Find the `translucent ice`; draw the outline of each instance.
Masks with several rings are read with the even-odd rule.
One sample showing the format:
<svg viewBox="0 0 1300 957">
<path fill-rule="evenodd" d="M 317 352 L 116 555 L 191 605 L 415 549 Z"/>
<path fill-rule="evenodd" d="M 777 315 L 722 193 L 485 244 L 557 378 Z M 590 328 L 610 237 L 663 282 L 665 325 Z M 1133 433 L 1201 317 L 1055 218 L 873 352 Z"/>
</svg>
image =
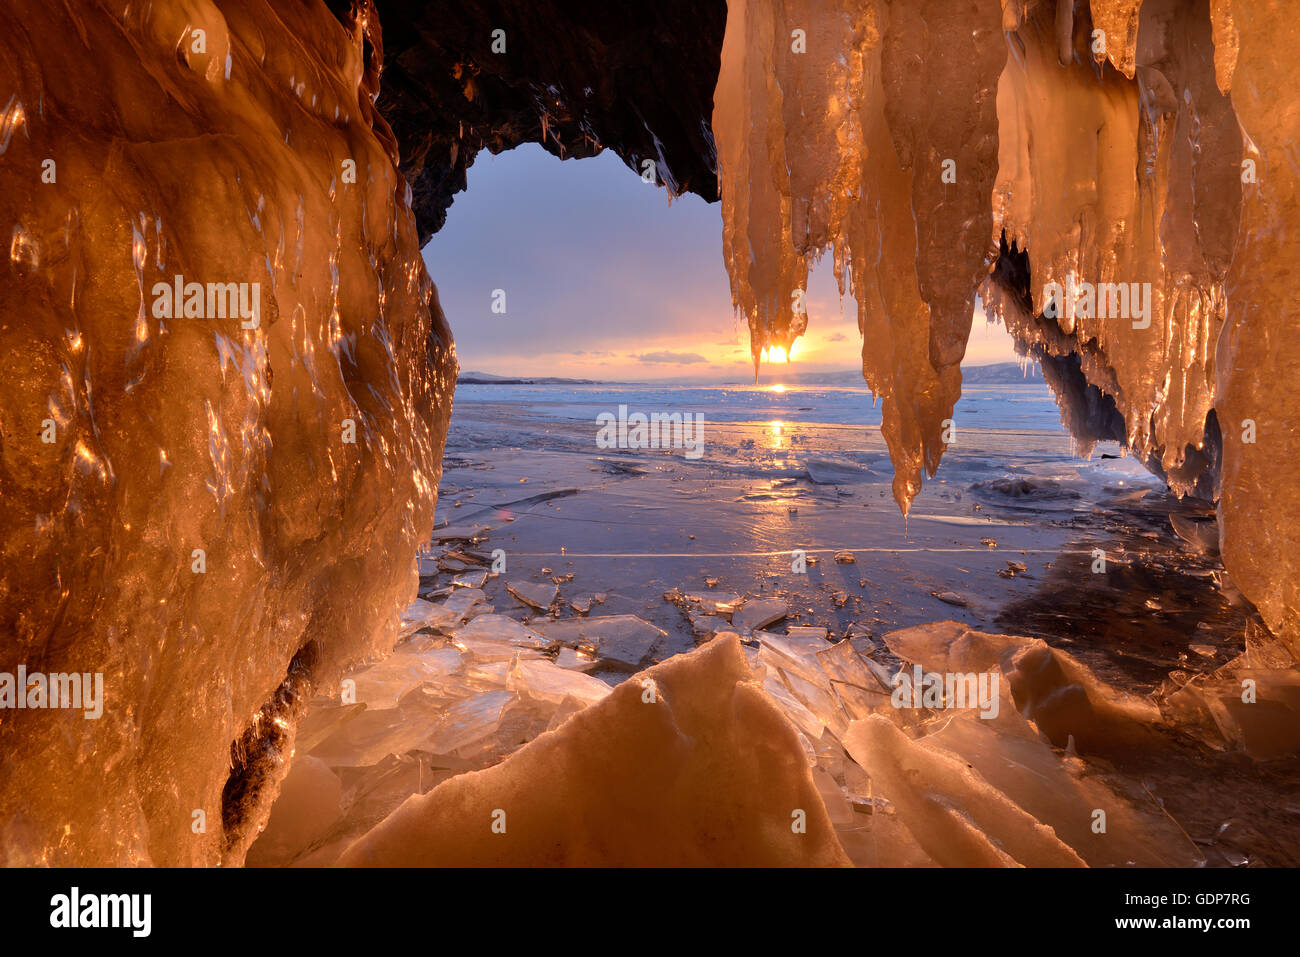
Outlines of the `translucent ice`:
<svg viewBox="0 0 1300 957">
<path fill-rule="evenodd" d="M 626 667 L 637 667 L 644 661 L 654 647 L 667 633 L 639 617 L 629 615 L 609 615 L 536 624 L 538 630 L 548 639 L 573 647 L 591 646 L 599 658 Z"/>
<path fill-rule="evenodd" d="M 857 864 L 881 865 L 895 858 L 960 866 L 1195 865 L 1203 860 L 1180 827 L 1151 798 L 1145 782 L 1114 771 L 1104 756 L 1137 754 L 1140 763 L 1172 748 L 1155 730 L 1163 714 L 1153 701 L 1121 695 L 1069 656 L 1028 638 L 975 632 L 953 621 L 888 634 L 891 651 L 934 672 L 999 674 L 997 710 L 898 707 L 893 676 L 844 640 L 832 645 L 823 640 L 759 633 L 763 688 L 801 734 L 809 759 L 839 787 L 841 800 L 873 812 L 835 820 L 836 833 Z M 1104 837 L 1094 830 L 1097 808 L 1108 816 Z M 880 837 L 886 833 L 893 841 L 883 856 Z"/>
<path fill-rule="evenodd" d="M 790 610 L 787 603 L 778 599 L 765 599 L 751 598 L 746 600 L 731 618 L 732 625 L 744 635 L 754 629 L 761 629 L 784 619 Z"/>
<path fill-rule="evenodd" d="M 749 324 L 755 361 L 770 344 L 787 348 L 808 324 L 803 294 L 810 264 L 828 252 L 841 285 L 857 299 L 864 377 L 883 404 L 882 427 L 895 468 L 894 494 L 904 512 L 946 447 L 976 290 L 987 315 L 1002 321 L 1026 355 L 1039 360 L 1084 453 L 1101 437 L 1122 440 L 1176 491 L 1218 499 L 1223 558 L 1236 583 L 1294 654 L 1300 653 L 1300 531 L 1277 517 L 1300 511 L 1300 435 L 1295 388 L 1300 361 L 1292 280 L 1300 264 L 1295 224 L 1296 169 L 1288 151 L 1300 133 L 1294 112 L 1276 108 L 1300 95 L 1290 11 L 1282 4 L 1216 0 L 1182 3 L 893 0 L 732 0 L 713 110 L 724 224 L 723 247 L 735 306 Z"/>
<path fill-rule="evenodd" d="M 235 0 L 106 7 L 10 0 L 0 18 L 0 234 L 9 238 L 0 340 L 9 376 L 0 416 L 0 619 L 6 664 L 105 676 L 103 719 L 63 711 L 9 711 L 1 718 L 0 863 L 238 864 L 264 824 L 253 861 L 327 863 L 358 838 L 357 860 L 460 859 L 487 838 L 492 800 L 529 798 L 501 852 L 511 861 L 559 859 L 543 836 L 555 811 L 568 860 L 821 863 L 920 863 L 1195 863 L 1195 851 L 1142 789 L 1103 760 L 1161 752 L 1162 721 L 1174 716 L 1211 746 L 1269 760 L 1297 748 L 1295 653 L 1300 650 L 1299 506 L 1296 172 L 1300 93 L 1291 10 L 1277 3 L 975 0 L 731 0 L 714 113 L 728 273 L 755 352 L 789 346 L 807 327 L 807 271 L 823 254 L 857 301 L 864 375 L 878 397 L 904 512 L 944 451 L 976 296 L 1042 366 L 1084 451 L 1098 438 L 1120 438 L 1178 491 L 1219 497 L 1218 544 L 1233 579 L 1281 641 L 1162 697 L 1122 696 L 1074 658 L 1041 642 L 945 626 L 889 636 L 894 654 L 929 667 L 997 673 L 1006 705 L 995 720 L 892 707 L 885 661 L 803 631 L 774 636 L 760 604 L 698 603 L 718 637 L 696 657 L 663 666 L 616 692 L 580 671 L 597 661 L 637 668 L 665 633 L 631 615 L 522 626 L 492 616 L 476 558 L 414 558 L 420 544 L 478 539 L 487 526 L 430 527 L 456 359 L 422 260 L 392 135 L 374 107 L 383 44 L 372 9 Z M 1049 288 L 1081 281 L 1135 290 L 1126 316 L 1046 309 Z M 417 571 L 467 572 L 444 603 L 416 599 Z M 668 804 L 631 755 L 686 783 Z M 810 462 L 814 481 L 864 478 L 845 462 Z M 1084 813 L 1107 807 L 1115 841 L 1093 843 Z M 682 823 L 725 839 L 711 850 L 674 840 Z M 524 583 L 522 600 L 549 609 L 554 586 Z M 606 857 L 581 831 L 588 824 L 627 855 Z M 808 813 L 808 839 L 791 843 L 793 803 Z M 1210 525 L 1179 530 L 1211 551 Z M 741 653 L 727 619 L 759 642 Z M 611 821 L 611 794 L 637 813 Z M 484 826 L 462 841 L 456 827 L 471 818 Z"/>
<path fill-rule="evenodd" d="M 877 715 L 855 724 L 846 741 L 850 753 L 868 772 L 881 793 L 899 808 L 900 817 L 924 848 L 940 865 L 985 867 L 1013 865 L 1054 867 L 1080 866 L 1084 862 L 1047 827 L 1029 815 L 956 756 L 917 746 L 888 719 Z"/>
<path fill-rule="evenodd" d="M 508 583 L 507 587 L 510 593 L 521 602 L 535 609 L 543 611 L 547 610 L 554 601 L 558 593 L 558 588 L 554 584 L 520 581 Z"/>
<path fill-rule="evenodd" d="M 830 865 L 847 863 L 792 729 L 767 697 L 753 685 L 736 637 L 717 639 L 693 653 L 665 661 L 617 687 L 604 700 L 577 713 L 552 733 L 542 735 L 499 765 L 480 773 L 454 777 L 427 793 L 410 799 L 341 855 L 341 865 L 475 866 L 496 865 Z"/>
<path fill-rule="evenodd" d="M 517 623 L 503 628 L 500 615 L 478 616 L 452 640 L 418 635 L 399 644 L 393 655 L 351 671 L 341 687 L 342 699 L 321 697 L 311 701 L 299 728 L 297 755 L 265 829 L 251 848 L 248 862 L 255 865 L 324 864 L 332 862 L 345 845 L 411 795 L 423 793 L 454 773 L 495 765 L 530 740 L 612 693 L 610 685 L 548 658 L 528 644 L 538 636 Z M 523 635 L 523 647 L 511 641 Z M 479 637 L 464 637 L 473 628 Z M 383 781 L 382 794 L 373 789 Z"/>
<path fill-rule="evenodd" d="M 455 364 L 451 340 L 422 260 L 391 133 L 374 108 L 382 43 L 370 19 L 342 24 L 325 4 L 269 6 L 259 1 L 60 5 L 14 0 L 0 12 L 0 230 L 12 242 L 0 293 L 0 348 L 7 370 L 1 414 L 0 615 L 5 665 L 104 674 L 105 709 L 97 722 L 65 711 L 7 712 L 0 725 L 6 779 L 44 785 L 0 788 L 0 860 L 7 864 L 215 864 L 240 862 L 287 767 L 297 715 L 313 686 L 334 686 L 344 667 L 363 655 L 389 651 L 417 586 L 415 551 L 429 536 Z M 179 283 L 204 290 L 169 307 L 163 293 Z"/>
<path fill-rule="evenodd" d="M 941 421 L 949 417 L 960 390 L 960 363 L 971 324 L 974 291 L 988 263 L 992 214 L 988 198 L 996 169 L 997 117 L 993 95 L 1006 54 L 998 0 L 953 6 L 940 0 L 906 3 L 740 0 L 730 3 L 714 112 L 724 224 L 723 244 L 736 308 L 748 319 L 755 360 L 770 343 L 786 348 L 808 325 L 803 294 L 810 262 L 830 250 L 840 285 L 858 300 L 864 376 L 883 403 L 883 431 L 896 467 L 895 496 L 905 512 L 920 487 L 923 468 L 933 474 L 943 448 Z"/>
</svg>

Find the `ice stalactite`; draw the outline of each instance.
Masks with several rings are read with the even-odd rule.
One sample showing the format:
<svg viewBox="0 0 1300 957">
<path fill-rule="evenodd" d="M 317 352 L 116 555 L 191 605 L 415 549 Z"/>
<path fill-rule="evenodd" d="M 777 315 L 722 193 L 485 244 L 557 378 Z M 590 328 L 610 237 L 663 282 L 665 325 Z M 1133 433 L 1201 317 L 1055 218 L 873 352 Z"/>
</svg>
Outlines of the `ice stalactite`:
<svg viewBox="0 0 1300 957">
<path fill-rule="evenodd" d="M 59 6 L 16 0 L 0 16 L 0 224 L 11 242 L 0 304 L 6 395 L 0 415 L 3 670 L 103 675 L 102 718 L 67 710 L 5 710 L 0 717 L 0 860 L 7 864 L 236 864 L 266 814 L 293 743 L 294 719 L 305 693 L 327 688 L 356 657 L 392 647 L 402 611 L 416 592 L 415 550 L 429 535 L 455 364 L 450 335 L 423 266 L 405 184 L 395 171 L 395 142 L 373 107 L 380 53 L 377 21 L 364 3 L 342 25 L 326 6 L 192 0 L 179 4 Z"/>
<path fill-rule="evenodd" d="M 991 263 L 989 193 L 996 168 L 997 121 L 993 96 L 1006 54 L 997 2 L 902 4 L 848 2 L 771 3 L 746 1 L 731 3 L 714 110 L 724 222 L 724 250 L 736 307 L 749 321 L 755 360 L 769 344 L 786 346 L 806 328 L 802 295 L 810 262 L 831 251 L 842 290 L 849 289 L 858 300 L 865 378 L 883 402 L 883 430 L 896 467 L 895 496 L 905 512 L 920 488 L 923 469 L 933 475 L 943 449 L 943 425 L 960 393 L 960 363 L 970 329 L 975 285 Z M 918 114 L 916 99 L 922 93 L 936 95 Z"/>
<path fill-rule="evenodd" d="M 1082 18 L 1070 32 L 1073 56 L 1061 66 L 1055 25 L 1043 11 L 1031 12 L 1010 39 L 1016 54 L 1009 60 L 999 88 L 1000 162 L 994 201 L 998 232 L 1029 255 L 1032 307 L 1026 316 L 1001 317 L 1022 342 L 1041 344 L 1052 354 L 1079 353 L 1088 378 L 1115 396 L 1125 417 L 1128 444 L 1140 458 L 1156 460 L 1178 491 L 1190 491 L 1200 475 L 1186 467 L 1189 450 L 1201 448 L 1213 396 L 1214 352 L 1225 310 L 1223 280 L 1238 219 L 1240 139 L 1231 109 L 1215 85 L 1207 5 L 1201 3 L 1198 15 L 1167 16 L 1147 30 L 1134 82 L 1094 61 L 1091 54 L 1104 43 Z M 1055 320 L 1044 316 L 1044 292 L 1052 282 L 1064 286 L 1072 281 L 1096 287 L 1094 308 L 1069 310 Z M 1129 293 L 1128 308 L 1114 308 L 1122 291 Z M 1102 290 L 1105 283 L 1120 287 L 1114 299 Z M 995 309 L 1001 301 L 995 289 L 987 294 Z"/>
<path fill-rule="evenodd" d="M 755 357 L 771 342 L 787 346 L 807 322 L 789 309 L 813 259 L 831 250 L 840 284 L 858 299 L 865 379 L 883 402 L 883 431 L 895 465 L 895 495 L 904 511 L 944 452 L 944 425 L 960 392 L 960 366 L 977 289 L 987 314 L 1002 321 L 1028 355 L 1053 361 L 1066 424 L 1077 428 L 1085 452 L 1098 437 L 1119 437 L 1179 494 L 1220 495 L 1226 566 L 1275 630 L 1296 640 L 1300 599 L 1290 574 L 1297 543 L 1277 522 L 1279 503 L 1294 503 L 1294 420 L 1287 386 L 1299 360 L 1283 334 L 1292 311 L 1282 283 L 1297 254 L 1285 227 L 1295 219 L 1294 178 L 1284 153 L 1288 123 L 1259 91 L 1286 83 L 1293 28 L 1273 4 L 1163 3 L 1117 0 L 938 4 L 738 0 L 730 4 L 714 117 L 724 221 L 724 251 L 736 305 L 751 324 Z"/>
<path fill-rule="evenodd" d="M 1143 0 L 1089 0 L 1089 7 L 1094 28 L 1102 33 L 1106 39 L 1104 44 L 1093 51 L 1095 60 L 1108 60 L 1113 67 L 1130 79 L 1134 79 L 1139 17 L 1139 13 Z M 1073 20 L 1074 0 L 1057 1 L 1058 19 L 1063 23 Z"/>
<path fill-rule="evenodd" d="M 770 345 L 788 346 L 806 327 L 805 314 L 797 292 L 806 286 L 808 266 L 793 237 L 791 171 L 787 166 L 782 128 L 783 92 L 776 79 L 784 56 L 774 41 L 773 7 L 742 2 L 730 5 L 715 103 L 713 129 L 719 148 L 719 179 L 736 185 L 722 191 L 724 228 L 723 241 L 736 308 L 748 319 L 755 363 Z M 841 158 L 823 137 L 815 154 L 829 165 Z M 809 182 L 804 195 L 821 195 L 822 182 Z M 807 218 L 810 210 L 801 207 L 804 232 L 813 228 Z M 846 26 L 836 22 L 827 33 Z"/>
</svg>

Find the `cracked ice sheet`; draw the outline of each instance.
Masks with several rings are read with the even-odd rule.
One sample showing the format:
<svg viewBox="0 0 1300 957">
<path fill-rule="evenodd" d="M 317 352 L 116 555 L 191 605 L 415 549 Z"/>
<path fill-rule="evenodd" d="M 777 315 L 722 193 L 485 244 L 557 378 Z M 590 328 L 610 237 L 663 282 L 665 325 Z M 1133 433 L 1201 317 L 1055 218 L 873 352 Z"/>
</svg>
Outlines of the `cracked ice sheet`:
<svg viewBox="0 0 1300 957">
<path fill-rule="evenodd" d="M 689 613 L 661 599 L 667 591 L 783 599 L 790 607 L 789 623 L 828 626 L 839 636 L 855 625 L 877 634 L 954 615 L 983 630 L 1025 630 L 1080 642 L 1079 626 L 1053 606 L 1081 608 L 1090 642 L 1115 659 L 1106 679 L 1125 688 L 1147 679 L 1147 667 L 1178 668 L 1187 633 L 1203 622 L 1216 643 L 1231 645 L 1244 613 L 1227 607 L 1219 590 L 1205 588 L 1210 570 L 1182 557 L 1167 515 L 1173 507 L 1158 481 L 1131 458 L 1103 458 L 1119 448 L 1104 442 L 1090 462 L 1077 459 L 1044 387 L 972 388 L 960 409 L 965 420 L 990 423 L 987 429 L 966 426 L 904 524 L 890 500 L 886 444 L 873 428 L 787 420 L 800 408 L 821 401 L 818 390 L 792 386 L 782 397 L 757 396 L 785 421 L 778 438 L 769 422 L 709 422 L 707 455 L 695 464 L 670 453 L 592 452 L 593 410 L 630 400 L 617 389 L 560 390 L 554 397 L 567 416 L 511 398 L 515 391 L 468 389 L 457 400 L 440 515 L 456 520 L 492 503 L 574 489 L 576 493 L 490 514 L 492 527 L 479 549 L 506 551 L 508 571 L 483 585 L 489 601 L 517 619 L 535 614 L 508 594 L 504 585 L 517 577 L 548 582 L 561 573 L 559 615 L 575 614 L 566 604 L 603 592 L 607 601 L 590 607 L 591 616 L 633 614 L 668 633 L 652 652 L 651 661 L 694 648 L 697 640 Z M 875 481 L 825 487 L 808 481 L 803 466 L 809 449 L 868 467 Z M 790 550 L 799 547 L 820 560 L 803 577 L 790 574 Z M 1088 568 L 1099 545 L 1109 552 L 1113 575 L 1091 575 Z M 1086 610 L 1101 602 L 1118 610 L 1105 630 Z M 547 451 L 523 454 L 533 430 L 546 434 Z M 485 429 L 503 449 L 489 453 L 473 447 Z M 858 550 L 856 565 L 835 565 L 832 556 L 840 549 Z M 934 597 L 950 591 L 969 602 L 958 611 Z M 1003 577 L 1010 561 L 1027 565 L 1027 575 Z M 1153 555 L 1163 570 L 1157 579 L 1142 572 Z M 624 680 L 625 670 L 599 672 L 610 681 Z M 1123 643 L 1135 650 L 1131 657 L 1109 652 Z M 1012 409 L 1004 428 L 996 408 Z M 1148 599 L 1163 607 L 1154 622 Z M 731 404 L 755 402 L 747 392 Z"/>
<path fill-rule="evenodd" d="M 757 633 L 760 648 L 738 657 L 736 635 L 720 636 L 703 649 L 640 674 L 620 687 L 621 704 L 605 706 L 605 685 L 586 708 L 562 669 L 528 647 L 490 673 L 462 668 L 468 695 L 447 705 L 448 682 L 430 682 L 367 731 L 359 706 L 321 709 L 352 734 L 322 728 L 322 717 L 304 723 L 304 741 L 324 741 L 294 763 L 286 801 L 302 809 L 297 817 L 284 813 L 251 859 L 256 863 L 327 863 L 352 840 L 362 839 L 343 861 L 353 863 L 454 863 L 485 851 L 461 826 L 488 805 L 526 808 L 523 839 L 503 852 L 509 862 L 590 862 L 589 836 L 547 824 L 540 790 L 581 787 L 587 799 L 608 808 L 611 781 L 605 747 L 655 766 L 674 759 L 673 733 L 700 734 L 707 725 L 717 746 L 738 751 L 716 760 L 754 762 L 743 754 L 754 731 L 716 733 L 726 721 L 721 691 L 737 682 L 757 690 L 784 716 L 840 847 L 858 865 L 1194 866 L 1204 859 L 1181 827 L 1156 801 L 1206 759 L 1173 746 L 1156 700 L 1113 690 L 1069 655 L 1030 638 L 975 632 L 951 620 L 889 634 L 892 658 L 862 656 L 849 640 L 832 644 L 814 629 Z M 932 670 L 999 674 L 999 713 L 988 721 L 972 710 L 897 709 L 891 702 L 891 672 L 900 658 Z M 653 853 L 622 829 L 622 817 L 596 826 L 617 848 L 620 862 Z M 400 771 L 384 747 L 417 743 L 422 738 L 470 749 L 443 759 L 418 746 L 399 757 L 416 772 Z M 645 725 L 652 678 L 680 732 L 666 733 L 656 719 Z M 405 797 L 426 794 L 362 838 L 362 823 L 374 826 L 379 781 L 390 811 Z M 750 835 L 718 852 L 741 859 L 783 853 Z M 453 660 L 437 639 L 420 637 L 408 652 L 450 666 Z M 321 808 L 321 795 L 307 796 L 298 778 L 310 778 L 327 797 L 339 791 L 346 809 Z M 505 710 L 526 685 L 531 721 L 506 721 Z M 480 739 L 505 733 L 525 751 L 486 753 Z M 1293 681 L 1267 688 L 1266 699 L 1295 711 Z M 367 768 L 352 767 L 337 751 L 341 744 L 366 749 Z M 288 827 L 290 820 L 317 821 L 309 846 L 292 847 L 306 826 Z M 493 778 L 457 781 L 463 770 L 491 765 Z M 410 668 L 385 668 L 375 668 L 407 688 Z M 686 810 L 680 810 L 678 827 L 703 826 Z M 1255 727 L 1245 729 L 1253 742 L 1277 741 Z M 1094 831 L 1096 809 L 1106 811 L 1106 833 Z M 1249 662 L 1257 667 L 1273 659 L 1260 647 Z M 593 764 L 585 771 L 573 764 L 575 751 Z M 536 739 L 547 728 L 560 730 L 559 739 Z M 565 722 L 581 710 L 583 730 Z M 345 782 L 337 787 L 322 773 L 325 768 Z M 437 687 L 442 705 L 428 706 Z"/>
<path fill-rule="evenodd" d="M 915 712 L 893 708 L 884 676 L 845 641 L 833 645 L 813 635 L 765 635 L 752 669 L 732 634 L 647 671 L 478 776 L 451 775 L 439 786 L 407 801 L 342 855 L 339 863 L 381 865 L 641 863 L 844 862 L 844 852 L 857 865 L 936 863 L 949 866 L 1192 865 L 1201 859 L 1187 838 L 1136 782 L 1087 757 L 1055 747 L 1017 707 L 1047 722 L 1053 734 L 1075 734 L 1088 753 L 1114 745 L 1097 734 L 1113 732 L 1116 720 L 1143 725 L 1159 717 L 1154 705 L 1125 701 L 1067 658 L 1027 639 L 974 633 L 951 622 L 890 636 L 897 649 L 950 669 L 1006 668 L 999 716 L 988 722 L 969 712 Z M 657 789 L 638 785 L 646 776 L 685 779 L 713 796 L 665 806 Z M 786 804 L 811 810 L 810 845 L 784 846 Z M 724 837 L 702 850 L 680 836 L 700 826 Z M 719 792 L 716 781 L 736 775 L 759 775 L 762 781 Z M 707 757 L 674 744 L 680 734 L 711 743 Z M 1064 686 L 1081 689 L 1086 706 L 1060 708 Z M 1108 833 L 1100 838 L 1091 827 L 1095 808 L 1107 811 Z M 1046 668 L 1023 657 L 1047 652 L 1062 667 Z M 505 809 L 506 834 L 492 831 L 492 813 Z M 765 706 L 752 713 L 760 680 Z M 478 698 L 498 708 L 499 691 Z M 611 773 L 621 761 L 637 772 Z M 1120 743 L 1132 749 L 1136 737 L 1129 732 Z M 321 775 L 313 757 L 303 770 Z M 267 847 L 284 842 L 273 832 Z"/>
</svg>

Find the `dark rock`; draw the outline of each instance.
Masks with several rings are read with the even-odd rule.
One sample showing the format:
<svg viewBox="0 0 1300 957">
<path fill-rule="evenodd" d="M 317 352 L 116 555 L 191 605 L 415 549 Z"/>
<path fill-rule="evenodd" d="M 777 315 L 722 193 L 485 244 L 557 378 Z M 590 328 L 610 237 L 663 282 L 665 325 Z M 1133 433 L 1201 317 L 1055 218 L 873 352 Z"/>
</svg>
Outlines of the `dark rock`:
<svg viewBox="0 0 1300 957">
<path fill-rule="evenodd" d="M 400 169 L 411 183 L 421 245 L 443 225 L 454 194 L 466 188 L 466 171 L 481 148 L 497 153 L 534 141 L 559 157 L 589 157 L 609 147 L 639 174 L 644 159 L 656 160 L 659 183 L 676 193 L 693 192 L 711 202 L 717 200 L 716 155 L 710 124 L 726 16 L 725 0 L 668 0 L 650 5 L 609 3 L 604 0 L 502 0 L 479 4 L 426 4 L 417 0 L 375 0 L 383 37 L 383 74 L 378 109 L 391 126 L 400 150 Z M 506 53 L 492 53 L 493 30 L 505 30 Z"/>
</svg>

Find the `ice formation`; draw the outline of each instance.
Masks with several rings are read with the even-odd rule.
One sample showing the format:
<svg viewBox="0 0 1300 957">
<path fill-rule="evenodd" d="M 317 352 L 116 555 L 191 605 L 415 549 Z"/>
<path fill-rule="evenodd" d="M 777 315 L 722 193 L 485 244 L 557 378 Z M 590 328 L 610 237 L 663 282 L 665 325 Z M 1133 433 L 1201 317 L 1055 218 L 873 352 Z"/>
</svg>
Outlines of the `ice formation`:
<svg viewBox="0 0 1300 957">
<path fill-rule="evenodd" d="M 0 541 L 0 619 L 6 667 L 104 674 L 106 708 L 97 722 L 68 711 L 5 711 L 1 718 L 0 863 L 238 864 L 279 784 L 305 698 L 359 655 L 389 649 L 417 585 L 414 550 L 428 539 L 455 362 L 449 333 L 421 259 L 404 183 L 394 169 L 395 142 L 373 106 L 382 46 L 366 7 L 345 25 L 323 4 L 271 4 L 261 1 L 55 5 L 15 0 L 0 12 L 0 214 L 11 245 L 0 301 L 6 396 L 0 411 Z M 255 321 L 214 307 L 210 284 L 230 283 L 260 303 Z M 156 290 L 179 277 L 206 290 L 168 317 Z"/>
<path fill-rule="evenodd" d="M 1147 758 L 1174 747 L 1160 732 L 1163 712 L 1151 698 L 1133 699 L 1110 688 L 1076 660 L 1036 639 L 974 632 L 954 621 L 894 632 L 886 637 L 890 651 L 905 663 L 921 665 L 928 672 L 999 674 L 997 714 L 942 701 L 938 708 L 900 709 L 894 699 L 897 671 L 859 652 L 849 639 L 830 645 L 822 638 L 762 633 L 754 663 L 756 678 L 794 723 L 819 780 L 842 844 L 858 865 L 930 864 L 965 866 L 1194 865 L 1203 857 L 1136 778 L 1114 770 L 1109 759 L 1132 752 Z M 1105 809 L 1109 824 L 1104 838 L 1091 829 L 1096 808 Z"/>
<path fill-rule="evenodd" d="M 905 511 L 920 488 L 923 469 L 933 474 L 942 451 L 940 422 L 949 417 L 960 392 L 960 363 L 970 329 L 974 293 L 984 266 L 993 219 L 987 199 L 997 167 L 994 93 L 1006 54 L 997 2 L 883 4 L 850 0 L 786 4 L 741 0 L 730 4 L 714 111 L 724 223 L 724 252 L 737 308 L 749 319 L 755 361 L 770 343 L 786 347 L 807 326 L 803 298 L 810 261 L 830 250 L 841 289 L 850 289 L 858 300 L 865 377 L 883 403 L 883 431 L 896 467 L 895 496 Z M 946 159 L 957 163 L 957 186 L 939 179 Z"/>
<path fill-rule="evenodd" d="M 349 844 L 361 837 L 411 795 L 422 794 L 455 775 L 496 765 L 524 744 L 612 693 L 609 684 L 583 673 L 598 660 L 584 641 L 551 639 L 511 619 L 492 613 L 482 601 L 434 616 L 427 609 L 447 610 L 450 599 L 437 604 L 422 602 L 410 619 L 421 629 L 400 642 L 393 654 L 349 672 L 338 694 L 318 696 L 309 703 L 298 731 L 293 762 L 266 826 L 246 858 L 252 866 L 318 866 L 333 863 Z"/>
<path fill-rule="evenodd" d="M 842 288 L 856 296 L 866 381 L 883 401 L 883 428 L 896 469 L 895 494 L 904 512 L 943 452 L 944 421 L 952 415 L 975 294 L 1044 368 L 1085 451 L 1097 437 L 1119 437 L 1177 490 L 1219 498 L 1224 564 L 1273 630 L 1300 652 L 1296 530 L 1276 519 L 1300 506 L 1294 382 L 1300 363 L 1287 277 L 1295 270 L 1295 171 L 1285 152 L 1296 134 L 1293 112 L 1276 109 L 1296 92 L 1291 65 L 1297 29 L 1285 4 L 1237 0 L 1044 2 L 1036 0 L 731 0 L 714 111 L 726 257 L 735 304 L 750 324 L 755 360 L 770 343 L 786 346 L 807 326 L 801 298 L 810 263 L 829 251 Z M 1052 284 L 1097 291 L 1090 309 L 1044 310 Z M 1119 298 L 1121 288 L 1150 297 L 1141 310 Z"/>
<path fill-rule="evenodd" d="M 727 266 L 757 356 L 805 331 L 808 268 L 823 253 L 858 304 L 864 376 L 879 397 L 903 511 L 938 465 L 977 297 L 1042 365 L 1080 442 L 1119 437 L 1177 490 L 1218 496 L 1222 558 L 1275 635 L 1250 637 L 1244 658 L 1148 697 L 1126 697 L 1044 642 L 939 625 L 888 636 L 893 662 L 1000 675 L 998 716 L 891 706 L 888 664 L 806 628 L 774 634 L 782 603 L 697 605 L 703 648 L 610 688 L 584 672 L 600 655 L 628 670 L 650 658 L 659 630 L 629 615 L 523 624 L 495 615 L 471 576 L 441 602 L 417 600 L 416 548 L 428 541 L 456 363 L 388 126 L 374 106 L 384 48 L 370 3 L 293 5 L 241 0 L 104 7 L 11 0 L 0 21 L 0 214 L 11 241 L 0 328 L 8 378 L 0 419 L 0 615 L 6 666 L 104 675 L 103 718 L 55 710 L 0 713 L 0 864 L 444 863 L 1197 864 L 1201 853 L 1124 764 L 1161 754 L 1174 721 L 1207 746 L 1269 759 L 1298 748 L 1296 514 L 1300 505 L 1296 309 L 1286 281 L 1297 272 L 1295 113 L 1297 26 L 1284 5 L 1263 0 L 731 0 L 712 120 L 659 104 L 654 126 L 688 129 L 653 164 L 665 184 L 703 189 L 716 136 Z M 1050 285 L 1151 284 L 1141 320 L 1044 310 Z M 525 136 L 532 93 L 509 71 L 491 81 L 514 100 L 507 132 L 458 73 L 481 146 Z M 624 154 L 662 145 L 634 103 L 600 89 Z M 582 131 L 582 154 L 600 149 L 566 60 L 566 102 L 558 129 Z M 454 180 L 466 164 L 446 117 L 435 138 Z M 436 220 L 452 190 L 436 167 L 428 204 Z M 514 589 L 540 610 L 554 589 L 521 582 Z M 1110 839 L 1096 841 L 1091 815 L 1107 810 Z M 706 30 L 691 57 L 708 62 Z M 660 29 L 656 51 L 681 43 Z"/>
<path fill-rule="evenodd" d="M 315 699 L 301 725 L 297 754 L 267 827 L 247 857 L 253 865 L 816 864 L 986 866 L 1197 866 L 1204 855 L 1157 796 L 1182 783 L 1186 728 L 1212 749 L 1240 747 L 1267 760 L 1300 741 L 1300 707 L 1293 670 L 1278 666 L 1276 642 L 1252 645 L 1245 657 L 1167 694 L 1131 697 L 1109 686 L 1079 661 L 1040 640 L 974 631 L 952 621 L 887 634 L 888 655 L 862 653 L 851 639 L 829 643 L 823 628 L 790 627 L 784 635 L 756 629 L 742 649 L 737 633 L 723 630 L 700 649 L 641 672 L 615 688 L 585 674 L 574 649 L 584 641 L 574 628 L 548 638 L 526 626 L 505 627 L 480 604 L 409 637 L 392 656 L 351 673 L 355 700 Z M 928 672 L 996 675 L 995 708 L 960 707 L 946 696 L 900 708 L 895 675 L 916 665 Z M 1233 704 L 1243 675 L 1259 681 L 1259 705 Z"/>
<path fill-rule="evenodd" d="M 734 635 L 645 670 L 490 769 L 456 775 L 424 794 L 408 798 L 396 811 L 350 846 L 338 860 L 344 866 L 749 865 L 823 866 L 848 864 L 792 728 L 775 705 L 753 683 L 738 640 Z"/>
</svg>

